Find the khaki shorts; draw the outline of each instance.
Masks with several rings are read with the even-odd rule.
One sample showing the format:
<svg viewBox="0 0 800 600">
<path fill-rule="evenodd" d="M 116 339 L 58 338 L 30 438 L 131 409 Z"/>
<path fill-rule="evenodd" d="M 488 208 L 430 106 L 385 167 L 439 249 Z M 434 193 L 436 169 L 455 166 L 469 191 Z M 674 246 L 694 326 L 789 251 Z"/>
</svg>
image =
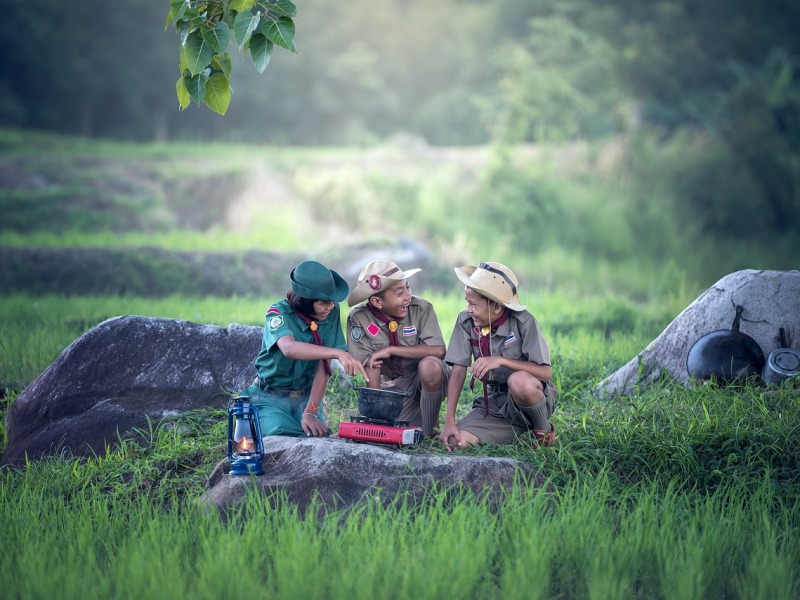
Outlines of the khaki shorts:
<svg viewBox="0 0 800 600">
<path fill-rule="evenodd" d="M 489 409 L 486 415 L 483 395 L 476 396 L 473 401 L 473 408 L 468 414 L 457 422 L 458 428 L 476 436 L 481 443 L 506 444 L 514 442 L 517 437 L 526 433 L 531 429 L 531 424 L 510 397 L 507 391 L 491 394 L 488 398 Z M 545 400 L 548 412 L 548 418 L 554 413 L 557 393 L 555 386 L 547 382 L 545 389 Z"/>
</svg>

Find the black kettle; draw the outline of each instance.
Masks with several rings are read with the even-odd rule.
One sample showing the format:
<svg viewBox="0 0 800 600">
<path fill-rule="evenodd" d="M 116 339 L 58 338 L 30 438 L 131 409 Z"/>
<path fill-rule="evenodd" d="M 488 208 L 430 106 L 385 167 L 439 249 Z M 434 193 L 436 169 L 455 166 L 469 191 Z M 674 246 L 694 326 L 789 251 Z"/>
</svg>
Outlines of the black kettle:
<svg viewBox="0 0 800 600">
<path fill-rule="evenodd" d="M 715 379 L 722 383 L 728 383 L 736 379 L 753 375 L 761 375 L 765 362 L 765 356 L 759 344 L 751 337 L 739 331 L 741 317 L 743 306 L 735 306 L 736 312 L 731 329 L 714 331 L 703 336 L 696 341 L 689 351 L 687 359 L 687 368 L 690 376 L 699 380 Z"/>
</svg>

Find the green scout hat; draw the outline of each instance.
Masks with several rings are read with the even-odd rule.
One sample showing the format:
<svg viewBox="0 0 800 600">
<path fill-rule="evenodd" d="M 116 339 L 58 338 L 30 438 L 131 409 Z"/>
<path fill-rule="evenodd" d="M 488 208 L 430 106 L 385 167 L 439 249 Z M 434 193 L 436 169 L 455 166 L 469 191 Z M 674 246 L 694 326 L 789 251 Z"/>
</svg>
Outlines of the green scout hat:
<svg viewBox="0 0 800 600">
<path fill-rule="evenodd" d="M 388 288 L 399 281 L 407 279 L 421 270 L 417 267 L 403 272 L 394 262 L 385 260 L 376 260 L 369 263 L 364 267 L 359 275 L 357 284 L 348 298 L 348 303 L 351 307 Z"/>
<path fill-rule="evenodd" d="M 514 311 L 526 310 L 526 306 L 521 305 L 517 292 L 518 280 L 512 271 L 503 264 L 495 262 L 483 262 L 478 266 L 466 266 L 454 268 L 456 275 L 466 286 Z"/>
<path fill-rule="evenodd" d="M 349 285 L 339 274 L 316 261 L 309 260 L 299 263 L 290 273 L 291 289 L 295 294 L 304 298 L 340 302 L 346 297 L 349 291 Z"/>
</svg>

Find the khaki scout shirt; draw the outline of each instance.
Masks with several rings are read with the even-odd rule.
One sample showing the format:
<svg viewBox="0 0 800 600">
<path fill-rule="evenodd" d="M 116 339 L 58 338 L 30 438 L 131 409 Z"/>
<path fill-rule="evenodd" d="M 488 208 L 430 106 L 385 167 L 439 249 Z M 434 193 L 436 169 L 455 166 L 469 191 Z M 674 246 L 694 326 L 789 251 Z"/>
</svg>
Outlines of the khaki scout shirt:
<svg viewBox="0 0 800 600">
<path fill-rule="evenodd" d="M 351 309 L 347 322 L 348 351 L 362 363 L 374 352 L 390 345 L 388 325 L 375 318 L 366 304 L 362 303 Z M 432 305 L 424 299 L 413 296 L 406 316 L 398 322 L 397 336 L 400 346 L 415 346 L 423 343 L 432 346 L 446 346 L 438 320 Z M 397 369 L 392 369 L 392 363 L 399 367 L 404 379 L 417 374 L 419 359 L 393 357 L 389 360 L 384 361 L 381 370 L 382 377 L 392 379 L 400 376 Z"/>
<path fill-rule="evenodd" d="M 550 365 L 550 356 L 548 344 L 542 335 L 535 317 L 529 311 L 509 311 L 508 317 L 502 325 L 492 329 L 490 340 L 491 356 L 501 356 L 511 359 L 531 362 L 543 365 Z M 446 363 L 467 366 L 471 365 L 473 360 L 479 357 L 479 343 L 480 333 L 476 329 L 472 319 L 467 312 L 463 311 L 458 316 L 450 339 L 445 358 Z M 490 373 L 489 380 L 499 383 L 505 383 L 512 372 L 509 368 L 497 368 Z M 475 339 L 475 345 L 470 341 Z"/>
</svg>

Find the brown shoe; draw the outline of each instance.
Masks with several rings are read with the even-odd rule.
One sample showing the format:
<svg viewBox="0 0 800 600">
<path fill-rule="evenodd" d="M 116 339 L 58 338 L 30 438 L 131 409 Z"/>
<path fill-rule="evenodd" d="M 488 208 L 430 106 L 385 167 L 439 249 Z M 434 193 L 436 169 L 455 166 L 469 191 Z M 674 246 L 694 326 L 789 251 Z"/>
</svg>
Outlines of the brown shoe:
<svg viewBox="0 0 800 600">
<path fill-rule="evenodd" d="M 549 431 L 541 430 L 531 430 L 530 434 L 532 447 L 536 448 L 540 446 L 547 447 L 555 445 L 557 441 L 554 430 L 554 426 L 551 423 Z"/>
</svg>

